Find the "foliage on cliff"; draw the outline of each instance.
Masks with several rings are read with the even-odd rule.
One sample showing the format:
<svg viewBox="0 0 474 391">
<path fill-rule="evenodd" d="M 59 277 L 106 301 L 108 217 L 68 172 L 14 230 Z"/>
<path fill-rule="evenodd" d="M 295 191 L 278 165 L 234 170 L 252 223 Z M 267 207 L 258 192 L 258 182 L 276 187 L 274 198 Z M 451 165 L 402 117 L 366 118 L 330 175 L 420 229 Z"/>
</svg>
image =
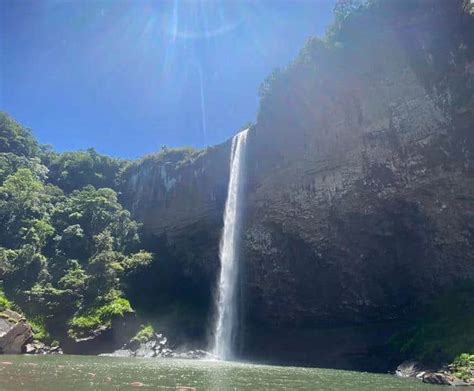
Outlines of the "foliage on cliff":
<svg viewBox="0 0 474 391">
<path fill-rule="evenodd" d="M 406 331 L 396 334 L 391 341 L 392 348 L 409 358 L 414 358 L 428 364 L 438 365 L 453 361 L 456 357 L 465 352 L 474 353 L 474 287 L 471 282 L 443 294 L 427 307 Z"/>
<path fill-rule="evenodd" d="M 41 330 L 40 335 L 63 334 L 69 329 L 69 335 L 83 336 L 98 327 L 109 325 L 112 318 L 133 311 L 123 292 L 123 278 L 151 261 L 152 255 L 140 250 L 139 226 L 119 202 L 116 191 L 106 186 L 112 186 L 120 169 L 124 163 L 98 154 L 93 150 L 62 154 L 57 154 L 39 146 L 30 133 L 5 114 L 0 114 L 0 133 L 2 137 L 0 160 L 0 223 L 2 227 L 0 234 L 0 278 L 3 282 L 4 290 L 0 296 L 0 305 L 7 306 L 12 300 Z"/>
<path fill-rule="evenodd" d="M 128 163 L 126 160 L 115 159 L 107 156 L 101 155 L 92 148 L 82 151 L 66 152 L 58 154 L 52 151 L 43 154 L 43 159 L 49 170 L 49 182 L 61 188 L 66 192 L 70 192 L 76 189 L 80 189 L 87 185 L 91 185 L 97 188 L 116 188 L 118 178 L 121 171 Z"/>
<path fill-rule="evenodd" d="M 283 116 L 281 121 L 298 123 L 302 127 L 314 125 L 315 118 L 311 115 L 315 110 L 314 105 L 321 106 L 327 104 L 321 97 L 337 88 L 342 89 L 349 96 L 356 96 L 359 81 L 370 79 L 380 70 L 389 71 L 391 67 L 397 66 L 396 49 L 383 47 L 384 37 L 393 37 L 410 61 L 412 67 L 428 89 L 438 93 L 449 91 L 452 102 L 456 106 L 473 104 L 472 85 L 464 85 L 466 80 L 460 76 L 464 73 L 464 68 L 457 72 L 449 71 L 453 64 L 465 64 L 473 60 L 474 56 L 466 37 L 470 37 L 474 32 L 472 18 L 466 11 L 469 6 L 467 0 L 433 0 L 428 2 L 424 0 L 401 1 L 385 0 L 339 0 L 336 4 L 334 10 L 335 19 L 328 29 L 325 36 L 309 38 L 296 59 L 283 69 L 277 68 L 264 80 L 259 89 L 260 102 L 259 123 L 267 116 Z M 423 24 L 429 26 L 430 35 L 426 34 Z M 363 71 L 371 67 L 372 73 Z M 423 47 L 418 46 L 423 42 Z"/>
<path fill-rule="evenodd" d="M 463 353 L 457 357 L 449 367 L 450 371 L 457 377 L 463 380 L 463 381 L 470 382 L 474 381 L 474 354 Z"/>
</svg>

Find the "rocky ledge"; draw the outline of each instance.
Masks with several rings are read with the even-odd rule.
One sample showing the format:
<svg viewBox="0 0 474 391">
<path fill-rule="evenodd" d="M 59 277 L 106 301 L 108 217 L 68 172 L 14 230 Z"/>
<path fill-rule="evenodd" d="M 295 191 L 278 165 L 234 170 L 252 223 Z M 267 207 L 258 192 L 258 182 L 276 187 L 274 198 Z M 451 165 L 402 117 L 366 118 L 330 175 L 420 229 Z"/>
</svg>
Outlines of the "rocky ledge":
<svg viewBox="0 0 474 391">
<path fill-rule="evenodd" d="M 6 309 L 0 313 L 0 354 L 19 354 L 24 351 L 24 347 L 33 337 L 33 333 L 31 327 L 21 315 L 14 311 Z"/>
<path fill-rule="evenodd" d="M 154 333 L 151 339 L 145 342 L 140 342 L 135 339 L 131 340 L 121 348 L 111 353 L 100 354 L 100 356 L 117 357 L 132 357 L 155 358 L 171 358 L 194 359 L 211 359 L 215 358 L 212 354 L 203 350 L 176 351 L 169 345 L 167 337 L 163 336 L 163 334 Z"/>
<path fill-rule="evenodd" d="M 474 386 L 474 378 L 469 378 L 469 377 L 462 379 L 456 376 L 457 373 L 453 365 L 451 365 L 441 369 L 435 370 L 429 369 L 417 361 L 410 360 L 404 362 L 398 366 L 396 372 L 395 371 L 396 376 L 408 378 L 415 378 L 420 380 L 425 383 L 432 384 L 456 386 Z"/>
<path fill-rule="evenodd" d="M 22 315 L 9 309 L 5 309 L 4 311 L 0 311 L 0 354 L 20 354 L 24 353 L 29 354 L 63 354 L 62 349 L 58 346 L 49 346 L 42 342 L 33 339 L 33 331 L 31 326 Z"/>
<path fill-rule="evenodd" d="M 29 354 L 43 355 L 52 354 L 63 354 L 63 352 L 61 348 L 57 345 L 53 346 L 46 345 L 46 344 L 40 341 L 34 340 L 33 342 L 26 344 L 24 351 L 24 353 Z"/>
</svg>

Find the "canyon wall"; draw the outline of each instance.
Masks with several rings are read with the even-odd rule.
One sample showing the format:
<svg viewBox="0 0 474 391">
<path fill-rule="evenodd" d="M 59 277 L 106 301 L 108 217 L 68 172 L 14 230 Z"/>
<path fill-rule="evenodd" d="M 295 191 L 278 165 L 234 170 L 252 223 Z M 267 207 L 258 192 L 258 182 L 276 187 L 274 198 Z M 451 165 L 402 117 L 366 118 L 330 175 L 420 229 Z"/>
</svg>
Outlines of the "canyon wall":
<svg viewBox="0 0 474 391">
<path fill-rule="evenodd" d="M 338 367 L 385 370 L 369 358 L 383 353 L 388 340 L 401 323 L 440 292 L 474 279 L 474 128 L 474 19 L 466 2 L 434 0 L 405 2 L 381 1 L 337 21 L 325 40 L 311 39 L 296 61 L 267 81 L 256 125 L 250 129 L 248 144 L 248 181 L 243 238 L 245 270 L 242 281 L 244 323 L 241 350 L 243 356 Z M 178 160 L 145 160 L 128 173 L 122 194 L 136 218 L 143 222 L 148 241 L 163 255 L 163 263 L 141 278 L 140 291 L 135 291 L 137 302 L 164 286 L 176 298 L 200 308 L 194 320 L 201 326 L 188 327 L 187 334 L 204 338 L 218 266 L 218 246 L 229 171 L 229 142 Z"/>
</svg>

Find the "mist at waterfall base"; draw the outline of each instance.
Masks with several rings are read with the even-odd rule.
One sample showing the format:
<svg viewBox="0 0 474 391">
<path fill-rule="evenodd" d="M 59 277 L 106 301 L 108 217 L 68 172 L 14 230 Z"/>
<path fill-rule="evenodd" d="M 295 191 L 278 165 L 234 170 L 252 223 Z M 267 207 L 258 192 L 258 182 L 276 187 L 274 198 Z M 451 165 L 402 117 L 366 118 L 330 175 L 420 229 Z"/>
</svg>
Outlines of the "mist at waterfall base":
<svg viewBox="0 0 474 391">
<path fill-rule="evenodd" d="M 246 147 L 248 128 L 232 138 L 228 191 L 224 215 L 224 225 L 220 245 L 219 257 L 221 266 L 216 303 L 216 321 L 214 331 L 214 341 L 213 352 L 216 357 L 222 360 L 229 360 L 233 358 L 238 322 L 238 281 L 240 272 L 239 263 L 239 243 L 242 214 L 242 201 L 245 185 Z"/>
</svg>

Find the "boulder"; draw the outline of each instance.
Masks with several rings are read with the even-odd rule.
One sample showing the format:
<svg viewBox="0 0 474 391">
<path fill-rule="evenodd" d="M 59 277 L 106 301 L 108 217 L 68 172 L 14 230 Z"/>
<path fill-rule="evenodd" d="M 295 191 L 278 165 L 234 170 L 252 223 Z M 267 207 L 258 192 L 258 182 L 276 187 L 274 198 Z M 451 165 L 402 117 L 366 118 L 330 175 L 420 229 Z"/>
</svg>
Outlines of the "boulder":
<svg viewBox="0 0 474 391">
<path fill-rule="evenodd" d="M 426 372 L 422 377 L 422 381 L 425 383 L 431 384 L 446 385 L 454 385 L 454 381 L 455 379 L 451 376 L 445 373 L 439 372 Z"/>
<path fill-rule="evenodd" d="M 146 358 L 163 357 L 171 357 L 174 355 L 173 350 L 169 347 L 167 338 L 160 334 L 155 333 L 149 341 L 145 342 L 141 342 L 133 338 L 125 344 L 119 349 L 111 353 L 100 354 L 100 356 L 123 357 L 142 357 Z"/>
<path fill-rule="evenodd" d="M 63 354 L 63 353 L 62 349 L 58 346 L 51 346 L 47 345 L 42 342 L 38 341 L 34 341 L 25 345 L 25 353 L 28 354 L 42 355 L 51 354 Z"/>
<path fill-rule="evenodd" d="M 66 354 L 87 354 L 91 355 L 100 354 L 104 352 L 111 352 L 119 349 L 123 349 L 124 344 L 126 344 L 135 333 L 138 327 L 136 313 L 127 313 L 122 316 L 117 316 L 113 318 L 110 326 L 102 326 L 90 333 L 89 335 L 82 338 L 67 338 L 59 341 Z"/>
<path fill-rule="evenodd" d="M 8 309 L 0 313 L 0 353 L 7 354 L 19 354 L 23 352 L 26 344 L 32 339 L 33 335 L 31 327 L 21 315 Z"/>
<path fill-rule="evenodd" d="M 422 364 L 416 361 L 412 360 L 407 360 L 400 364 L 397 368 L 395 372 L 396 376 L 401 377 L 418 377 L 419 373 L 424 373 L 425 369 Z"/>
</svg>

